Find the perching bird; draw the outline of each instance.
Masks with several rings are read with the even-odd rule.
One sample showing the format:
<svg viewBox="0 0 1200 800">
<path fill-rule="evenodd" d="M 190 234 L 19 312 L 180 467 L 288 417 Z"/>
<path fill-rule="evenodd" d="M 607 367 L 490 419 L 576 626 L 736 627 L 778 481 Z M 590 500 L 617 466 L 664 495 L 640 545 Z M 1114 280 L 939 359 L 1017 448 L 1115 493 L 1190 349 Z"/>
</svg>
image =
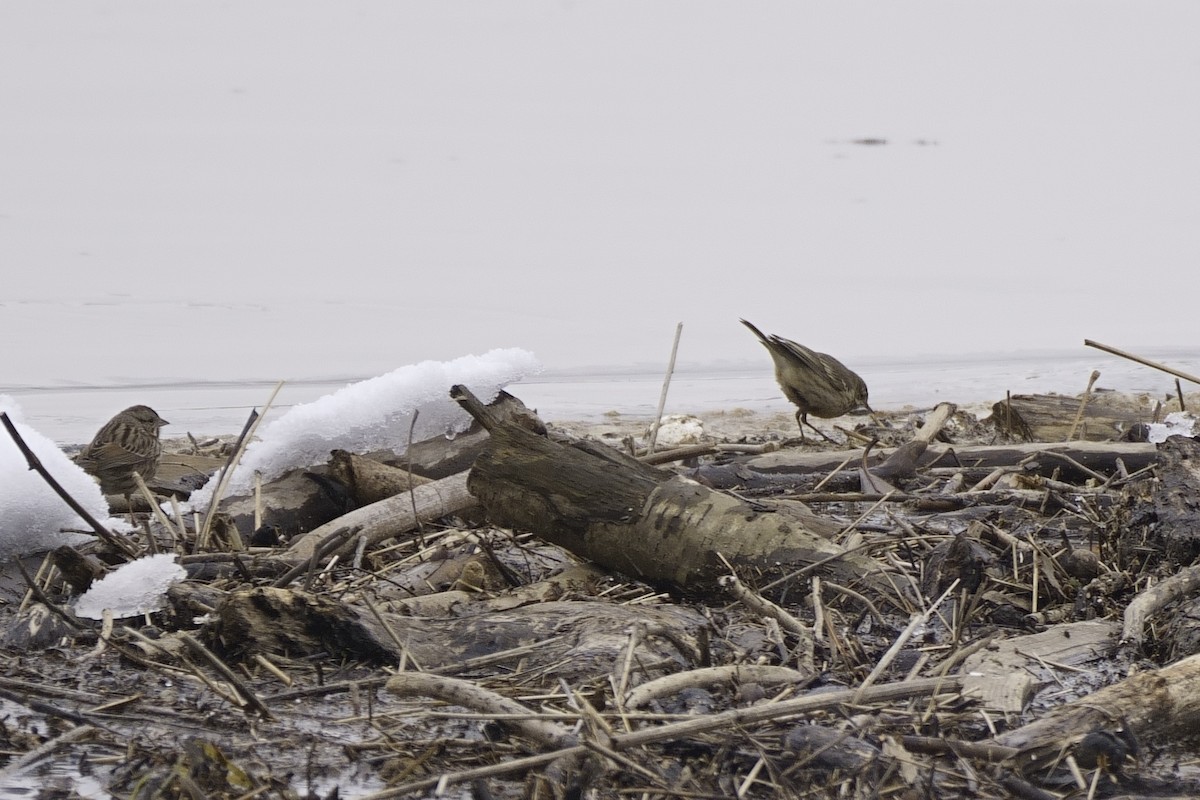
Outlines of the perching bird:
<svg viewBox="0 0 1200 800">
<path fill-rule="evenodd" d="M 753 332 L 768 350 L 774 362 L 776 378 L 787 399 L 797 406 L 796 418 L 801 430 L 801 440 L 804 440 L 804 424 L 808 426 L 828 440 L 833 440 L 806 420 L 809 413 L 822 418 L 835 418 L 861 407 L 873 414 L 868 404 L 868 389 L 861 377 L 834 358 L 777 335 L 767 336 L 751 323 L 742 318 L 742 323 Z"/>
<path fill-rule="evenodd" d="M 146 405 L 135 405 L 119 413 L 103 426 L 88 445 L 76 456 L 76 463 L 99 480 L 101 491 L 107 495 L 124 495 L 128 497 L 138 490 L 132 473 L 138 472 L 144 481 L 149 481 L 156 473 L 162 448 L 158 431 L 168 423 Z"/>
</svg>

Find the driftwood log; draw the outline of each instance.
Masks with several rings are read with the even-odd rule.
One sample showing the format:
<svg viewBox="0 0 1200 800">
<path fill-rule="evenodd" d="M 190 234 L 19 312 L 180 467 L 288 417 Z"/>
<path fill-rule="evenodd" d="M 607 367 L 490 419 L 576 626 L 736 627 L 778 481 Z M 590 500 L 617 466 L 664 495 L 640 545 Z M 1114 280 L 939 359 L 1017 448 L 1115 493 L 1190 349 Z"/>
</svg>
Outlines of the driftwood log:
<svg viewBox="0 0 1200 800">
<path fill-rule="evenodd" d="M 329 547 L 324 554 L 354 551 L 358 537 L 365 537 L 368 546 L 416 528 L 420 521 L 427 521 L 461 512 L 475 505 L 475 499 L 468 493 L 466 472 L 452 476 L 415 487 L 412 491 L 395 495 L 349 512 L 293 540 L 282 558 L 293 563 L 306 562 L 324 546 Z"/>
<path fill-rule="evenodd" d="M 1132 404 L 1128 396 L 1106 391 L 1099 391 L 1085 398 L 1054 394 L 1014 395 L 993 405 L 989 421 L 1002 433 L 1023 441 L 1050 442 L 1064 442 L 1069 440 L 1092 441 L 1117 441 L 1126 436 L 1136 425 L 1152 422 L 1153 407 Z"/>
<path fill-rule="evenodd" d="M 1092 732 L 1126 733 L 1125 741 L 1146 743 L 1189 739 L 1200 727 L 1200 654 L 1160 668 L 1140 672 L 1070 703 L 1055 708 L 1032 723 L 997 736 L 994 743 L 1018 751 L 1018 760 L 1031 776 L 1040 769 L 1048 770 Z M 1126 745 L 1129 756 L 1137 748 Z"/>
<path fill-rule="evenodd" d="M 719 590 L 718 579 L 733 570 L 745 580 L 759 586 L 778 581 L 786 588 L 795 578 L 801 587 L 807 587 L 806 572 L 812 571 L 841 585 L 866 587 L 883 597 L 896 597 L 898 581 L 882 563 L 858 552 L 847 551 L 805 527 L 800 517 L 744 501 L 642 463 L 609 447 L 581 441 L 565 445 L 495 418 L 465 387 L 455 386 L 450 394 L 491 433 L 489 442 L 474 464 L 466 485 L 496 524 L 531 532 L 592 562 L 684 596 L 710 596 Z"/>
<path fill-rule="evenodd" d="M 1120 459 L 1130 473 L 1154 463 L 1157 453 L 1155 445 L 1146 443 L 1107 443 L 1075 442 L 1070 444 L 1037 443 L 1027 444 L 964 446 L 930 445 L 917 461 L 917 469 L 944 467 L 991 468 L 1014 465 L 1032 455 L 1044 455 L 1032 470 L 1049 477 L 1057 467 L 1066 479 L 1083 479 L 1088 476 L 1071 465 L 1071 460 L 1096 472 L 1110 474 L 1117 469 L 1115 460 Z M 836 467 L 858 451 L 810 453 L 783 450 L 746 459 L 741 463 L 747 468 L 766 473 L 826 471 Z"/>
<path fill-rule="evenodd" d="M 556 673 L 569 680 L 580 680 L 610 673 L 629 647 L 629 631 L 637 624 L 652 632 L 637 642 L 642 665 L 660 664 L 669 671 L 698 666 L 706 656 L 702 635 L 708 623 L 700 614 L 679 606 L 634 606 L 588 601 L 543 602 L 517 608 L 470 613 L 468 604 L 458 608 L 458 616 L 434 618 L 416 617 L 287 589 L 257 588 L 231 593 L 218 605 L 213 637 L 223 655 L 240 660 L 258 655 L 285 655 L 295 658 L 324 652 L 389 665 L 406 663 L 419 670 L 442 671 L 504 661 L 518 661 L 536 650 L 539 663 L 552 665 Z"/>
</svg>

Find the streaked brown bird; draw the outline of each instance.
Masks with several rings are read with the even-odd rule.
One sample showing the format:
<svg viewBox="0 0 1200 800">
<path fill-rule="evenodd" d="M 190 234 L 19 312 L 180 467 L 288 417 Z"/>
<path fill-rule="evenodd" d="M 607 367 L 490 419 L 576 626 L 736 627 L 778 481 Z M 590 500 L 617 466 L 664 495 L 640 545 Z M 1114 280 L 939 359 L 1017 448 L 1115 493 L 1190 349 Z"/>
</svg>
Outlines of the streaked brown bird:
<svg viewBox="0 0 1200 800">
<path fill-rule="evenodd" d="M 767 336 L 751 323 L 742 318 L 742 323 L 754 333 L 769 352 L 774 362 L 776 379 L 788 400 L 797 406 L 796 418 L 804 441 L 804 424 L 808 426 L 829 441 L 834 441 L 806 419 L 809 413 L 821 418 L 835 418 L 861 407 L 874 414 L 868 403 L 868 389 L 861 377 L 832 356 L 814 351 L 804 345 L 776 335 Z"/>
<path fill-rule="evenodd" d="M 160 429 L 169 423 L 146 405 L 135 405 L 120 412 L 101 428 L 90 443 L 76 456 L 76 463 L 99 480 L 101 491 L 107 495 L 124 495 L 128 498 L 138 490 L 133 473 L 138 472 L 144 481 L 151 480 L 157 469 L 162 448 L 159 436 Z"/>
</svg>

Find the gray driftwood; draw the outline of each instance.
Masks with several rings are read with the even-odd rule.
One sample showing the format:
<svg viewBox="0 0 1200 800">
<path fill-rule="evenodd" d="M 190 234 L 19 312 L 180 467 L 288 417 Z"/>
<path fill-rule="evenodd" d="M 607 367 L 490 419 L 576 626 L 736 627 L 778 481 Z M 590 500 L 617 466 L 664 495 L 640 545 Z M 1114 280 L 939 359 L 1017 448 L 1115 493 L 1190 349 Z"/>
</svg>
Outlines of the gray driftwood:
<svg viewBox="0 0 1200 800">
<path fill-rule="evenodd" d="M 780 580 L 786 587 L 790 577 L 807 568 L 842 585 L 863 586 L 884 597 L 897 595 L 893 577 L 883 564 L 858 552 L 849 552 L 814 533 L 797 517 L 716 492 L 692 480 L 650 467 L 609 447 L 582 441 L 564 445 L 511 424 L 497 421 L 465 387 L 456 386 L 451 395 L 490 432 L 489 444 L 477 459 L 466 484 L 496 524 L 528 531 L 602 566 L 679 594 L 708 596 L 718 591 L 718 579 L 732 569 L 754 586 Z"/>
<path fill-rule="evenodd" d="M 999 735 L 993 740 L 996 744 L 1013 748 L 1019 752 L 1018 760 L 1031 775 L 1041 769 L 1048 769 L 1075 747 L 1087 734 L 1098 731 L 1128 731 L 1141 745 L 1191 738 L 1200 727 L 1200 655 L 1195 655 L 1161 668 L 1144 671 L 1052 710 L 1032 723 Z"/>
<path fill-rule="evenodd" d="M 654 632 L 640 640 L 638 659 L 642 665 L 669 664 L 669 671 L 693 667 L 704 657 L 700 635 L 708 622 L 697 613 L 678 606 L 619 605 L 595 601 L 545 602 L 508 610 L 465 613 L 452 617 L 424 618 L 382 611 L 377 616 L 368 607 L 323 596 L 283 589 L 257 588 L 230 593 L 218 606 L 214 635 L 223 653 L 232 658 L 279 655 L 295 657 L 324 653 L 393 665 L 403 662 L 428 672 L 495 658 L 506 658 L 514 662 L 536 650 L 538 664 L 552 665 L 555 673 L 568 680 L 597 677 L 613 670 L 629 645 L 629 630 L 640 624 Z"/>
<path fill-rule="evenodd" d="M 474 506 L 476 501 L 467 490 L 467 473 L 460 474 L 418 486 L 410 493 L 402 493 L 354 510 L 312 530 L 291 543 L 283 558 L 294 563 L 310 560 L 316 548 L 330 536 L 343 531 L 346 535 L 340 547 L 348 552 L 353 550 L 359 537 L 366 537 L 368 546 L 417 528 L 418 521 L 428 521 L 463 511 Z"/>
<path fill-rule="evenodd" d="M 1023 441 L 1062 442 L 1070 438 L 1081 441 L 1118 441 L 1136 425 L 1150 422 L 1153 410 L 1132 405 L 1127 396 L 1106 391 L 1099 391 L 1090 395 L 1085 405 L 1082 398 L 1055 394 L 1014 395 L 993 405 L 990 421 L 1000 432 Z M 1078 428 L 1074 427 L 1077 416 L 1079 420 Z M 1084 411 L 1080 417 L 1081 404 Z"/>
<path fill-rule="evenodd" d="M 1089 475 L 1075 466 L 1071 461 L 1106 476 L 1116 472 L 1119 458 L 1127 471 L 1134 472 L 1155 462 L 1158 453 L 1154 444 L 1125 442 L 1073 442 L 1069 444 L 1040 443 L 985 446 L 952 446 L 932 443 L 916 461 L 916 470 L 959 466 L 970 469 L 992 469 L 1005 466 L 1013 466 L 1032 455 L 1043 455 L 1027 466 L 1029 470 L 1048 477 L 1057 469 L 1064 480 L 1085 480 Z M 849 460 L 848 469 L 861 465 L 860 451 L 839 451 L 811 452 L 788 449 L 737 460 L 736 465 L 702 471 L 705 481 L 717 486 L 730 486 L 754 480 L 776 485 L 784 484 L 796 474 L 827 473 Z M 881 451 L 870 456 L 867 466 L 876 467 L 884 462 L 891 451 Z"/>
<path fill-rule="evenodd" d="M 1084 621 L 1055 626 L 1038 633 L 1004 640 L 965 659 L 962 667 L 964 695 L 980 702 L 984 708 L 1005 714 L 1016 715 L 1022 713 L 1035 692 L 1056 676 L 1050 670 L 1060 668 L 1066 676 L 1067 670 L 1111 656 L 1117 649 L 1119 626 L 1113 621 Z"/>
</svg>

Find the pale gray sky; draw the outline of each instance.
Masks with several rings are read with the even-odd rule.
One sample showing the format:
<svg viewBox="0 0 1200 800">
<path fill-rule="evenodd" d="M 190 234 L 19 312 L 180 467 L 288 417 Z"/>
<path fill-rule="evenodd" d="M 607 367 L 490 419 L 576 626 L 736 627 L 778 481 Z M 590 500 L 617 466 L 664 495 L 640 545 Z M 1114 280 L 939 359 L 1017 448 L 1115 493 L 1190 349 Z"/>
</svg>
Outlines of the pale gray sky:
<svg viewBox="0 0 1200 800">
<path fill-rule="evenodd" d="M 164 377 L 231 378 L 380 373 L 410 362 L 516 346 L 531 350 L 549 367 L 665 361 L 676 322 L 684 321 L 683 361 L 762 359 L 760 347 L 737 318 L 844 357 L 1079 347 L 1086 336 L 1122 346 L 1195 345 L 1196 327 L 1185 309 L 1200 287 L 1200 49 L 1200 5 L 1193 2 L 763 2 L 302 2 L 267 0 L 254 3 L 61 2 L 0 4 L 0 261 L 4 266 L 0 324 L 9 382 Z"/>
</svg>

